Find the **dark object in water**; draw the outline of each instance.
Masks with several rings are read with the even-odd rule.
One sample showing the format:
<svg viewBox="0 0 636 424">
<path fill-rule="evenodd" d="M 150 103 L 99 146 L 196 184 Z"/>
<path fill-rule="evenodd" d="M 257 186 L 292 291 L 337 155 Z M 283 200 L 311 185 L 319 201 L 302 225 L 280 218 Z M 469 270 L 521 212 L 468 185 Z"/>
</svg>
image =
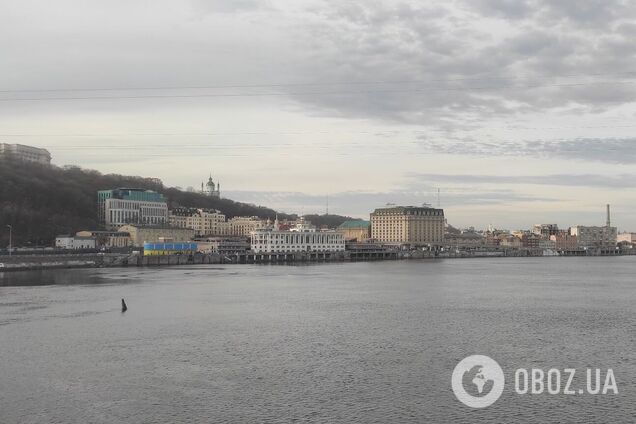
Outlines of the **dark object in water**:
<svg viewBox="0 0 636 424">
<path fill-rule="evenodd" d="M 122 305 L 122 312 L 126 312 L 127 310 L 128 309 L 126 304 L 123 298 L 122 299 L 121 301 Z"/>
</svg>

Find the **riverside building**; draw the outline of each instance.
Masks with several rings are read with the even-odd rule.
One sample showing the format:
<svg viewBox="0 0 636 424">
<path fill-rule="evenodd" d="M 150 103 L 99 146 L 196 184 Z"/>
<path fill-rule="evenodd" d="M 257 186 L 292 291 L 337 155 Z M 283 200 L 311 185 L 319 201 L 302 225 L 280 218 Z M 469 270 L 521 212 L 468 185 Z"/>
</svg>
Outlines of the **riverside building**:
<svg viewBox="0 0 636 424">
<path fill-rule="evenodd" d="M 353 241 L 362 242 L 368 240 L 370 236 L 370 225 L 369 221 L 363 220 L 348 220 L 341 224 L 337 229 L 338 232 L 342 233 L 345 240 L 349 240 Z"/>
<path fill-rule="evenodd" d="M 345 241 L 342 233 L 334 231 L 316 231 L 316 228 L 304 222 L 299 222 L 296 227 L 289 230 L 280 230 L 277 219 L 273 228 L 267 228 L 255 230 L 250 234 L 251 238 L 251 249 L 256 253 L 279 253 L 302 252 L 337 252 L 345 250 Z"/>
<path fill-rule="evenodd" d="M 249 217 L 245 217 L 237 216 L 239 217 L 234 217 L 228 220 L 229 234 L 233 236 L 249 236 L 254 231 L 259 229 L 263 229 L 267 227 L 267 222 L 260 218 L 255 216 Z"/>
<path fill-rule="evenodd" d="M 224 214 L 217 210 L 202 209 L 194 208 L 177 208 L 170 211 L 169 216 L 169 221 L 170 225 L 179 228 L 186 228 L 194 230 L 196 236 L 221 235 L 227 235 L 229 231 L 229 227 Z"/>
<path fill-rule="evenodd" d="M 116 228 L 127 224 L 150 225 L 164 225 L 168 223 L 168 209 L 166 200 L 162 194 L 149 190 L 134 188 L 118 188 L 118 189 L 98 191 L 98 211 L 100 222 L 110 228 Z"/>
<path fill-rule="evenodd" d="M 438 209 L 429 207 L 401 206 L 390 206 L 376 209 L 370 216 L 371 220 L 371 237 L 380 242 L 392 244 L 433 245 L 441 245 L 444 241 L 445 221 L 443 209 Z"/>
<path fill-rule="evenodd" d="M 570 228 L 570 235 L 576 237 L 578 247 L 586 249 L 592 249 L 597 248 L 601 249 L 614 248 L 617 243 L 617 228 L 609 226 L 575 226 Z"/>
</svg>

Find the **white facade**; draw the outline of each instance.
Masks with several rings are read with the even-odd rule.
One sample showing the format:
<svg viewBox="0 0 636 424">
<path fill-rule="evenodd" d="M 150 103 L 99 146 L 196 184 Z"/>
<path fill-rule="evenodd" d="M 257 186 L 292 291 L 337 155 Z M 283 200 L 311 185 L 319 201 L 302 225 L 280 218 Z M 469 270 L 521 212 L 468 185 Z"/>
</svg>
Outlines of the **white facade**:
<svg viewBox="0 0 636 424">
<path fill-rule="evenodd" d="M 56 236 L 55 246 L 56 248 L 72 250 L 79 249 L 96 249 L 96 239 L 92 237 L 68 236 Z"/>
<path fill-rule="evenodd" d="M 14 144 L 0 143 L 0 156 L 10 157 L 21 161 L 34 162 L 47 165 L 51 163 L 51 156 L 48 150 L 26 145 Z"/>
<path fill-rule="evenodd" d="M 142 201 L 110 198 L 105 200 L 105 215 L 106 225 L 110 227 L 117 227 L 129 224 L 160 225 L 168 223 L 168 207 L 166 202 Z"/>
<path fill-rule="evenodd" d="M 298 252 L 336 252 L 345 250 L 345 241 L 342 233 L 331 231 L 320 232 L 312 231 L 284 231 L 264 229 L 251 232 L 251 249 L 256 253 L 275 253 Z"/>
</svg>

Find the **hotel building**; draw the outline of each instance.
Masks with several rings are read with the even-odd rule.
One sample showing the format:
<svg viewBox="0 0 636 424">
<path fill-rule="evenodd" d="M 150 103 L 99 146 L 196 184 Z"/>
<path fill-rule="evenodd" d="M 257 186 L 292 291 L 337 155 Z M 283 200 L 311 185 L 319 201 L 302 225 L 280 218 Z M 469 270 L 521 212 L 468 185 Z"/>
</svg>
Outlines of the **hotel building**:
<svg viewBox="0 0 636 424">
<path fill-rule="evenodd" d="M 444 241 L 445 220 L 443 209 L 437 209 L 429 207 L 401 206 L 392 206 L 377 209 L 370 215 L 371 221 L 371 237 L 380 242 L 398 244 L 427 245 L 441 245 Z"/>
</svg>

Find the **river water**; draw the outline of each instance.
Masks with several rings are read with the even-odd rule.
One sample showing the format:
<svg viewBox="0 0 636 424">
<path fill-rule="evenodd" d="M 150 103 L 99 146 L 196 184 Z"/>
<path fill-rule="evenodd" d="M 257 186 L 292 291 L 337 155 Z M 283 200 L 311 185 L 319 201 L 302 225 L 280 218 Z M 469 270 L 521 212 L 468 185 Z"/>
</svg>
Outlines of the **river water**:
<svg viewBox="0 0 636 424">
<path fill-rule="evenodd" d="M 634 422 L 636 415 L 636 257 L 607 258 L 510 258 L 369 262 L 292 266 L 242 265 L 151 268 L 64 270 L 0 274 L 0 423 L 179 423 L 314 422 L 319 423 Z M 589 367 L 614 370 L 619 394 L 516 394 L 513 377 L 517 368 L 577 368 L 577 378 Z M 499 363 L 506 377 L 505 391 L 499 400 L 486 409 L 472 409 L 457 401 L 451 388 L 451 374 L 458 361 L 471 354 L 488 355 Z M 120 300 L 125 297 L 129 310 L 122 314 Z"/>
</svg>

